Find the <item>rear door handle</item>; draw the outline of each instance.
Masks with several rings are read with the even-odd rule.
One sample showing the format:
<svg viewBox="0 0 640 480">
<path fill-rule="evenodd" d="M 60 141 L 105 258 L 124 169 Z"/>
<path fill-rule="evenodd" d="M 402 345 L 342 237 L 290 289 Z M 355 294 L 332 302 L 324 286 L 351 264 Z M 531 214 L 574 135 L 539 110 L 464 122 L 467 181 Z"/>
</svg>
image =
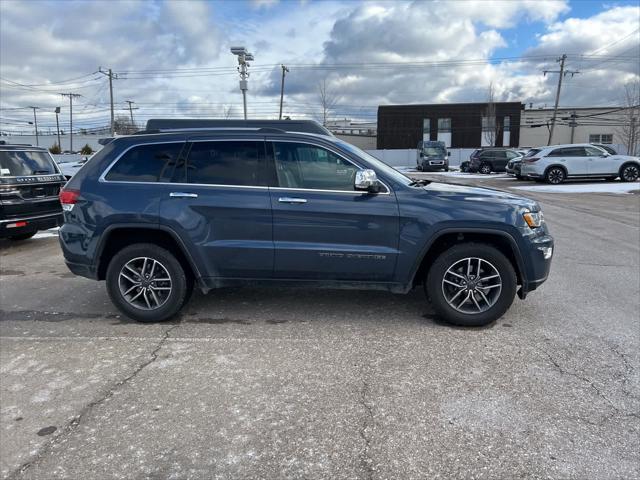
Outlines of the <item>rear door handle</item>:
<svg viewBox="0 0 640 480">
<path fill-rule="evenodd" d="M 280 197 L 278 201 L 281 203 L 298 204 L 302 204 L 307 203 L 307 200 L 302 198 L 284 197 Z"/>
<path fill-rule="evenodd" d="M 175 198 L 198 198 L 198 194 L 193 193 L 179 192 L 171 192 L 168 196 Z"/>
</svg>

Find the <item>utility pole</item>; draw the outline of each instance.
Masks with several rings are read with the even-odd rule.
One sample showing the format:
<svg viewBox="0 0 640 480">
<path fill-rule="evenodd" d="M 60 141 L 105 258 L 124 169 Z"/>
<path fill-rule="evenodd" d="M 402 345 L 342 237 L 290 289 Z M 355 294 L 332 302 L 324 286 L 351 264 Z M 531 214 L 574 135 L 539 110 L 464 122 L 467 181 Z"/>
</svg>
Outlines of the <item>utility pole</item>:
<svg viewBox="0 0 640 480">
<path fill-rule="evenodd" d="M 58 146 L 60 149 L 61 152 L 61 142 L 60 137 L 59 118 L 59 114 L 61 110 L 60 106 L 55 108 L 56 120 L 56 127 L 58 142 Z"/>
<path fill-rule="evenodd" d="M 553 139 L 553 135 L 555 127 L 560 94 L 562 82 L 563 77 L 568 74 L 571 74 L 572 78 L 576 74 L 581 72 L 575 71 L 565 71 L 564 68 L 567 57 L 568 55 L 564 54 L 556 60 L 560 63 L 560 70 L 556 71 L 544 70 L 545 77 L 547 73 L 558 73 L 559 77 L 557 89 L 556 93 L 555 104 L 550 128 L 548 142 L 550 146 Z"/>
<path fill-rule="evenodd" d="M 70 146 L 69 150 L 73 153 L 73 133 L 72 112 L 73 98 L 76 98 L 81 96 L 80 94 L 70 93 L 62 93 L 60 94 L 64 97 L 69 97 L 70 113 L 70 118 L 69 116 L 70 122 L 69 132 L 70 134 Z"/>
<path fill-rule="evenodd" d="M 283 119 L 282 118 L 283 102 L 284 88 L 285 78 L 285 74 L 290 71 L 289 70 L 285 65 L 281 65 L 282 70 L 281 91 L 280 99 L 279 120 Z"/>
<path fill-rule="evenodd" d="M 39 107 L 31 106 L 27 107 L 33 109 L 34 121 L 35 132 L 36 140 L 36 146 L 39 146 L 39 139 L 37 121 L 36 110 L 40 108 Z"/>
<path fill-rule="evenodd" d="M 103 70 L 100 66 L 98 72 L 106 75 L 109 79 L 110 101 L 110 116 L 111 120 L 110 125 L 110 132 L 111 136 L 115 135 L 114 105 L 113 88 L 113 78 L 117 79 L 118 75 L 114 73 L 111 68 L 107 70 Z"/>
<path fill-rule="evenodd" d="M 251 65 L 246 62 L 255 60 L 254 59 L 253 55 L 247 51 L 245 47 L 231 47 L 231 53 L 238 57 L 238 71 L 240 75 L 240 81 L 239 83 L 243 96 L 244 119 L 247 120 L 247 108 L 246 93 L 248 89 L 248 80 L 249 74 L 247 68 Z"/>
<path fill-rule="evenodd" d="M 132 128 L 135 126 L 133 114 L 133 111 L 132 104 L 135 103 L 134 101 L 126 100 L 125 103 L 128 103 L 130 114 L 131 124 Z"/>
</svg>

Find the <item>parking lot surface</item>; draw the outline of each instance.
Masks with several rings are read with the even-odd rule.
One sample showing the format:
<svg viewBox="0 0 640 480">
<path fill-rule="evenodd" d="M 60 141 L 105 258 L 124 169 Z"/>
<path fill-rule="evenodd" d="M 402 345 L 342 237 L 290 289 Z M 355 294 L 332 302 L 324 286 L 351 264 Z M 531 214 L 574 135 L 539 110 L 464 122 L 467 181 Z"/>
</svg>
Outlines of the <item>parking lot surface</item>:
<svg viewBox="0 0 640 480">
<path fill-rule="evenodd" d="M 540 201 L 557 244 L 550 279 L 524 301 L 516 300 L 503 319 L 484 329 L 450 327 L 437 319 L 419 289 L 406 296 L 375 292 L 281 289 L 221 289 L 206 296 L 196 293 L 180 318 L 168 323 L 143 325 L 121 318 L 106 296 L 104 284 L 75 277 L 66 270 L 55 235 L 46 235 L 20 244 L 0 243 L 0 477 L 5 478 L 64 479 L 337 478 L 524 478 L 625 479 L 640 478 L 640 194 L 518 192 Z M 511 179 L 447 178 L 447 181 L 509 188 Z"/>
</svg>

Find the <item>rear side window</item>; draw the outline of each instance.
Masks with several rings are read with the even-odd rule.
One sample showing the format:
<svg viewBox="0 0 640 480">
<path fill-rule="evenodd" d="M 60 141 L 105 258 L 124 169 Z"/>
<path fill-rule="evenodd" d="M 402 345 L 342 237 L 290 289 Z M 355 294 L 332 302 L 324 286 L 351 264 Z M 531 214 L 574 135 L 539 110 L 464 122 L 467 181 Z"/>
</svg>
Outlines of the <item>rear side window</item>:
<svg viewBox="0 0 640 480">
<path fill-rule="evenodd" d="M 526 153 L 525 158 L 527 158 L 532 157 L 538 154 L 542 150 L 538 149 L 531 149 Z"/>
<path fill-rule="evenodd" d="M 213 141 L 211 142 L 194 142 L 188 155 L 186 177 L 187 183 L 200 184 L 232 185 L 245 186 L 266 186 L 264 171 L 265 167 L 264 152 L 264 141 Z"/>
<path fill-rule="evenodd" d="M 550 157 L 577 157 L 586 156 L 585 152 L 583 147 L 567 147 L 565 148 L 559 148 L 554 150 L 547 155 Z"/>
<path fill-rule="evenodd" d="M 22 176 L 39 175 L 54 174 L 58 173 L 57 169 L 54 162 L 48 153 L 40 151 L 0 151 L 0 176 Z"/>
<path fill-rule="evenodd" d="M 153 144 L 136 146 L 127 151 L 117 162 L 106 175 L 105 180 L 111 181 L 158 182 L 156 181 L 165 180 L 170 178 L 184 144 L 182 143 L 168 143 L 164 144 Z"/>
</svg>

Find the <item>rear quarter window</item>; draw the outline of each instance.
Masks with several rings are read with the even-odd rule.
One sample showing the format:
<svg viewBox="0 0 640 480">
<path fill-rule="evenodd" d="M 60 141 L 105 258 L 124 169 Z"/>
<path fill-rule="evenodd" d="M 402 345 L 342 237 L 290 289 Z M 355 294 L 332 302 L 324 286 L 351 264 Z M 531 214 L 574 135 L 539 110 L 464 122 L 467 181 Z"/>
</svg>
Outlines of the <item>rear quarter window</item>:
<svg viewBox="0 0 640 480">
<path fill-rule="evenodd" d="M 161 143 L 135 146 L 125 152 L 122 156 L 108 172 L 105 177 L 106 180 L 111 181 L 155 182 L 166 179 L 170 179 L 183 147 L 184 143 Z"/>
</svg>

